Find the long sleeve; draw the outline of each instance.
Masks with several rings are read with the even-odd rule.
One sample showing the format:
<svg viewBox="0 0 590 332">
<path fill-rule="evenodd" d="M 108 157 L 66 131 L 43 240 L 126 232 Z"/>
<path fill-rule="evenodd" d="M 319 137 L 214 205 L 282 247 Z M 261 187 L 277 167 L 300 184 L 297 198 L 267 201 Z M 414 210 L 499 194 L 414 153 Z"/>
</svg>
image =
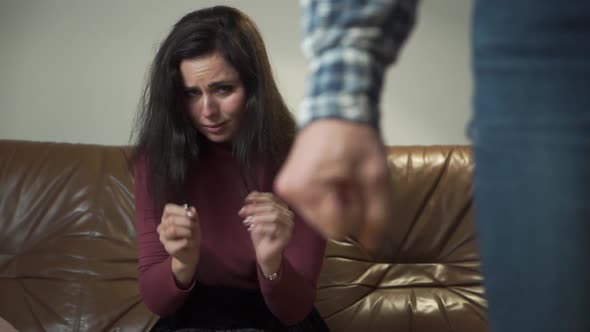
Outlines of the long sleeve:
<svg viewBox="0 0 590 332">
<path fill-rule="evenodd" d="M 379 104 L 384 74 L 389 64 L 393 62 L 414 25 L 418 0 L 301 0 L 304 32 L 303 51 L 309 63 L 309 70 L 305 95 L 298 114 L 298 123 L 301 128 L 313 120 L 321 118 L 338 118 L 367 124 L 379 128 Z"/>
<path fill-rule="evenodd" d="M 171 263 L 171 258 L 160 241 L 156 230 L 162 214 L 155 210 L 148 192 L 147 183 L 147 165 L 144 158 L 135 165 L 135 179 L 134 188 L 136 207 L 136 218 L 139 259 L 139 290 L 145 304 L 152 312 L 160 316 L 166 316 L 175 312 L 185 301 L 193 286 L 185 290 L 178 287 L 172 272 Z"/>
<path fill-rule="evenodd" d="M 261 291 L 268 307 L 274 315 L 286 325 L 292 325 L 302 320 L 311 312 L 316 296 L 317 282 L 322 264 L 326 242 L 321 236 L 312 229 L 301 218 L 296 218 L 294 232 L 289 246 L 286 248 L 278 278 L 272 281 L 265 278 L 260 269 L 258 269 L 258 278 Z"/>
</svg>

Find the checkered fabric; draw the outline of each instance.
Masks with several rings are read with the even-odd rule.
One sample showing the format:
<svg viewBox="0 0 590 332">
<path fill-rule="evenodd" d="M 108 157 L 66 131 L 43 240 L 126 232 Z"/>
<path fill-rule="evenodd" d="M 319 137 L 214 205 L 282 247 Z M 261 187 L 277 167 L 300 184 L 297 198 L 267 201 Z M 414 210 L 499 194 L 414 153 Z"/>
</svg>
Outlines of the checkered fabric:
<svg viewBox="0 0 590 332">
<path fill-rule="evenodd" d="M 312 121 L 321 118 L 339 118 L 368 124 L 377 128 L 379 124 L 379 103 L 384 74 L 388 65 L 394 61 L 402 45 L 414 25 L 417 4 L 418 0 L 302 0 L 304 36 L 303 51 L 309 62 L 309 69 L 306 93 L 298 114 L 298 123 L 300 128 Z"/>
</svg>

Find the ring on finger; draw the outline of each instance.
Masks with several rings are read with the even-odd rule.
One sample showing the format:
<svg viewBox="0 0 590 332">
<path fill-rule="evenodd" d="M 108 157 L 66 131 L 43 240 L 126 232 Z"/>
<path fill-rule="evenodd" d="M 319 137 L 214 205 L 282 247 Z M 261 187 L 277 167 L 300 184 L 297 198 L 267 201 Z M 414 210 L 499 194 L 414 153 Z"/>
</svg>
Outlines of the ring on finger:
<svg viewBox="0 0 590 332">
<path fill-rule="evenodd" d="M 192 216 L 192 215 L 191 211 L 190 211 L 187 203 L 185 203 L 183 207 L 184 207 L 184 211 L 185 215 L 187 218 L 191 218 Z"/>
</svg>

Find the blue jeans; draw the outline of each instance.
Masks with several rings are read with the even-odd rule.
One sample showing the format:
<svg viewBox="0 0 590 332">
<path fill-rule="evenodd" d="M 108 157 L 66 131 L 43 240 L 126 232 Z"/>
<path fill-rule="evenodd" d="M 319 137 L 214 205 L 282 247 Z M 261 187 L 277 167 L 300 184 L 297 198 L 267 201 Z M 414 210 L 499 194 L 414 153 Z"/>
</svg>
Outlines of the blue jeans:
<svg viewBox="0 0 590 332">
<path fill-rule="evenodd" d="M 473 23 L 474 114 L 470 132 L 473 143 L 476 163 L 474 184 L 476 216 L 489 310 L 491 330 L 497 332 L 590 331 L 590 0 L 551 1 L 547 0 L 479 0 L 475 5 Z"/>
</svg>

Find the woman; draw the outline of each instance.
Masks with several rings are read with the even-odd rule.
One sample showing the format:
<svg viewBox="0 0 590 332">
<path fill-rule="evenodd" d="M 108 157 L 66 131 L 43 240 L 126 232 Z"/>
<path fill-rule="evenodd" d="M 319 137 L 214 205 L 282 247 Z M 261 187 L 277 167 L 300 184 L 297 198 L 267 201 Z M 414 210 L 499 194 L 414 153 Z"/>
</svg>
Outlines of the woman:
<svg viewBox="0 0 590 332">
<path fill-rule="evenodd" d="M 135 180 L 136 213 L 139 248 L 139 287 L 145 305 L 161 318 L 154 327 L 153 331 L 213 331 L 217 330 L 254 331 L 319 331 L 328 330 L 313 306 L 316 286 L 326 242 L 272 193 L 272 182 L 294 138 L 295 124 L 276 86 L 261 36 L 252 20 L 236 9 L 220 6 L 191 12 L 178 22 L 162 44 L 155 57 L 136 121 Z"/>
</svg>

